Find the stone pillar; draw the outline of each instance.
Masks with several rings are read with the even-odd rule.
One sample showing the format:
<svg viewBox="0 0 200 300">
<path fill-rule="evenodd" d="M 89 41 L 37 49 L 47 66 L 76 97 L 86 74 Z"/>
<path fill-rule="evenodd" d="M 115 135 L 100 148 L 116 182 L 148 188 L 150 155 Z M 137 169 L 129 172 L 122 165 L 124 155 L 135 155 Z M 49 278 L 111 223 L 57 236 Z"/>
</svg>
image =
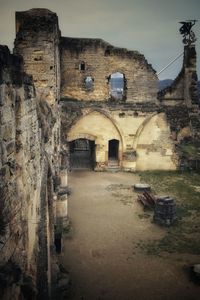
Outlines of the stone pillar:
<svg viewBox="0 0 200 300">
<path fill-rule="evenodd" d="M 57 194 L 56 209 L 56 218 L 60 225 L 61 223 L 62 225 L 63 229 L 64 228 L 67 226 L 68 222 L 68 187 L 67 189 L 68 181 L 68 175 L 67 170 L 61 170 L 60 173 L 60 187 Z"/>
<path fill-rule="evenodd" d="M 62 234 L 65 229 L 67 229 L 69 225 L 68 210 L 68 193 L 66 188 L 60 188 L 57 194 L 56 209 L 56 234 Z"/>
<path fill-rule="evenodd" d="M 198 98 L 197 85 L 198 77 L 197 79 L 196 64 L 196 51 L 195 46 L 193 43 L 192 45 L 188 45 L 184 47 L 184 58 L 183 62 L 184 74 L 184 99 L 187 106 L 190 107 L 194 105 L 198 105 Z"/>
<path fill-rule="evenodd" d="M 56 215 L 57 219 L 64 218 L 66 218 L 68 215 L 68 199 L 67 194 L 63 194 L 65 195 L 59 195 L 57 199 L 56 211 Z"/>
<path fill-rule="evenodd" d="M 53 106 L 58 102 L 60 93 L 60 56 L 59 52 L 60 32 L 58 24 L 58 18 L 56 14 L 46 9 L 31 9 L 27 11 L 16 12 L 16 35 L 14 53 L 22 55 L 24 60 L 24 71 L 33 76 L 37 96 L 43 100 L 45 99 L 51 107 Z"/>
<path fill-rule="evenodd" d="M 61 170 L 60 173 L 61 185 L 60 183 L 61 188 L 67 187 L 68 185 L 68 174 L 67 170 Z"/>
</svg>

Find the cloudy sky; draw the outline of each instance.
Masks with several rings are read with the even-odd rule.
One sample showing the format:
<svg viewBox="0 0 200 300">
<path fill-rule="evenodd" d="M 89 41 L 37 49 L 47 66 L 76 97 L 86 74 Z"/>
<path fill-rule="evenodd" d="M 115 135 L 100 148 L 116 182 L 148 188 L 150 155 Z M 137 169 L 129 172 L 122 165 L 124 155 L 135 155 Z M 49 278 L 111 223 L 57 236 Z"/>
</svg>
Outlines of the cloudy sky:
<svg viewBox="0 0 200 300">
<path fill-rule="evenodd" d="M 12 51 L 15 34 L 15 11 L 20 11 L 32 8 L 47 8 L 57 13 L 60 27 L 63 36 L 101 38 L 116 46 L 128 48 L 132 50 L 137 50 L 143 54 L 152 65 L 157 72 L 158 72 L 183 51 L 182 39 L 179 30 L 180 26 L 179 21 L 191 19 L 199 19 L 194 28 L 195 33 L 198 39 L 196 43 L 198 60 L 198 77 L 200 77 L 200 0 L 0 0 L 0 44 L 7 44 Z M 181 58 L 164 72 L 160 74 L 159 79 L 171 78 L 175 78 L 181 68 L 182 58 Z"/>
</svg>

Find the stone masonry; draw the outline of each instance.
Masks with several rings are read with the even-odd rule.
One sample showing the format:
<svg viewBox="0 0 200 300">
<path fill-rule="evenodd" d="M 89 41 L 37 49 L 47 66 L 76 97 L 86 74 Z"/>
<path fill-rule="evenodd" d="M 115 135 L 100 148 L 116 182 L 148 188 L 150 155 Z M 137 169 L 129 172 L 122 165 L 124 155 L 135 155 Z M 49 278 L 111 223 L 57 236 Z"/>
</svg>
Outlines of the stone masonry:
<svg viewBox="0 0 200 300">
<path fill-rule="evenodd" d="M 50 105 L 54 105 L 59 100 L 60 90 L 60 63 L 58 46 L 60 41 L 60 34 L 57 15 L 45 9 L 32 9 L 26 12 L 16 12 L 16 35 L 14 53 L 21 55 L 24 59 L 24 68 L 27 73 L 32 75 L 34 84 L 39 95 L 47 100 Z"/>
<path fill-rule="evenodd" d="M 89 101 L 106 101 L 110 98 L 109 91 L 109 80 L 112 73 L 117 72 L 124 74 L 125 86 L 125 93 L 124 100 L 128 102 L 136 101 L 139 102 L 156 102 L 157 90 L 157 77 L 154 70 L 148 63 L 142 54 L 136 51 L 128 51 L 127 49 L 117 48 L 100 39 L 84 39 L 68 38 L 62 37 L 60 46 L 61 54 L 61 97 Z M 94 88 L 88 92 L 85 86 L 84 79 L 90 75 L 93 80 Z M 81 69 L 81 63 L 85 67 Z"/>
<path fill-rule="evenodd" d="M 1 212 L 0 249 L 1 253 L 0 257 L 1 299 L 47 299 L 50 294 L 50 287 L 54 279 L 53 272 L 55 268 L 54 231 L 56 202 L 54 181 L 60 169 L 60 158 L 59 154 L 60 144 L 59 89 L 59 65 L 58 50 L 59 32 L 54 32 L 56 28 L 55 15 L 42 10 L 40 12 L 33 10 L 31 14 L 39 20 L 37 24 L 28 16 L 29 23 L 21 14 L 17 15 L 17 31 L 23 25 L 23 33 L 16 36 L 14 55 L 10 54 L 7 47 L 1 46 L 0 51 L 0 113 L 1 117 L 0 124 L 0 136 L 1 162 L 0 166 L 1 186 Z M 20 54 L 26 54 L 29 59 L 23 59 Z M 45 38 L 49 45 L 42 46 Z M 37 38 L 38 34 L 42 36 L 41 39 Z"/>
</svg>

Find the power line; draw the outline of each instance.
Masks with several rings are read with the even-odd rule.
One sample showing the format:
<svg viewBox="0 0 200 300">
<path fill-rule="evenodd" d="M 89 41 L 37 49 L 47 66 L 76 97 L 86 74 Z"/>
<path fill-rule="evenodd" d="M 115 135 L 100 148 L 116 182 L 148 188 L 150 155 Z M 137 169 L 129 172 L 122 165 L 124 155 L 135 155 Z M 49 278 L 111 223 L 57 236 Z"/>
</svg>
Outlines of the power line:
<svg viewBox="0 0 200 300">
<path fill-rule="evenodd" d="M 184 52 L 182 52 L 177 56 L 168 64 L 167 63 L 167 67 L 166 65 L 163 69 L 160 69 L 162 70 L 157 73 L 157 75 L 159 75 L 170 66 L 183 55 Z"/>
</svg>

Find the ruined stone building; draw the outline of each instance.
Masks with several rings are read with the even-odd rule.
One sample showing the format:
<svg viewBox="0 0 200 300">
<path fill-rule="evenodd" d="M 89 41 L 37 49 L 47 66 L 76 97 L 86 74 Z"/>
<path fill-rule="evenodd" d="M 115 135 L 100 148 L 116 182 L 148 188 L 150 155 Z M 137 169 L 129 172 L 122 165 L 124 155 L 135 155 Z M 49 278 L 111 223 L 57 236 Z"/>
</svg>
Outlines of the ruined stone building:
<svg viewBox="0 0 200 300">
<path fill-rule="evenodd" d="M 4 298 L 23 299 L 48 298 L 51 292 L 50 285 L 56 281 L 55 236 L 55 225 L 62 224 L 67 216 L 67 173 L 69 169 L 86 167 L 97 171 L 112 170 L 136 171 L 141 170 L 176 170 L 180 163 L 176 148 L 176 144 L 186 137 L 198 138 L 199 118 L 199 110 L 197 92 L 196 53 L 194 44 L 185 46 L 182 70 L 171 86 L 158 93 L 158 79 L 155 71 L 142 54 L 122 48 L 117 48 L 100 39 L 70 38 L 62 37 L 59 29 L 57 14 L 45 9 L 32 9 L 28 11 L 16 13 L 16 36 L 13 54 L 11 54 L 6 46 L 0 46 L 0 225 L 0 268 L 1 292 Z"/>
</svg>

